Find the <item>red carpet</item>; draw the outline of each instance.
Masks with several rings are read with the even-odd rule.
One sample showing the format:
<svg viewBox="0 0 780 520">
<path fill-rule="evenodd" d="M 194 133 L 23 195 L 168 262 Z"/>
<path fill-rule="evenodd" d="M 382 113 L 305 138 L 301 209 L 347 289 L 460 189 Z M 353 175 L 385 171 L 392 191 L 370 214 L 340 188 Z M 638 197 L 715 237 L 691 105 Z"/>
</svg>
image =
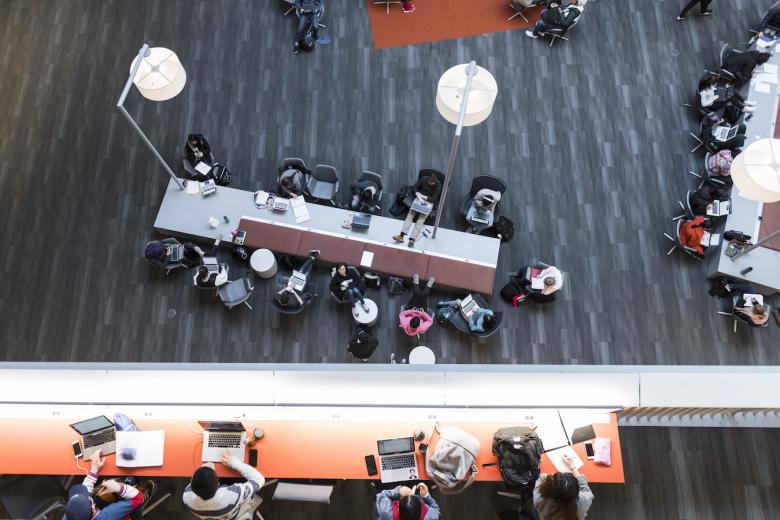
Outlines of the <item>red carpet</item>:
<svg viewBox="0 0 780 520">
<path fill-rule="evenodd" d="M 375 48 L 380 49 L 396 47 L 523 28 L 530 26 L 538 19 L 540 8 L 536 7 L 525 12 L 528 24 L 519 16 L 508 23 L 507 19 L 515 12 L 509 5 L 509 0 L 415 0 L 415 12 L 404 14 L 399 4 L 390 5 L 390 15 L 384 5 L 374 5 L 373 0 L 368 0 L 368 7 Z"/>
</svg>

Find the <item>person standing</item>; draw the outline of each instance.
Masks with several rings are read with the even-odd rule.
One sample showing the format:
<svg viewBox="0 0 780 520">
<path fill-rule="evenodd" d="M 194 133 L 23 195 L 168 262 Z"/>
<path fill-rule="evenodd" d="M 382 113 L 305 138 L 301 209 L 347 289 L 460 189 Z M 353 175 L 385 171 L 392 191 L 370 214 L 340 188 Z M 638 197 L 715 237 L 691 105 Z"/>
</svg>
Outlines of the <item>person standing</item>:
<svg viewBox="0 0 780 520">
<path fill-rule="evenodd" d="M 678 21 L 686 20 L 688 11 L 693 8 L 696 4 L 700 4 L 700 16 L 707 16 L 712 14 L 712 10 L 708 8 L 712 0 L 690 0 L 685 6 L 680 13 L 676 19 Z"/>
</svg>

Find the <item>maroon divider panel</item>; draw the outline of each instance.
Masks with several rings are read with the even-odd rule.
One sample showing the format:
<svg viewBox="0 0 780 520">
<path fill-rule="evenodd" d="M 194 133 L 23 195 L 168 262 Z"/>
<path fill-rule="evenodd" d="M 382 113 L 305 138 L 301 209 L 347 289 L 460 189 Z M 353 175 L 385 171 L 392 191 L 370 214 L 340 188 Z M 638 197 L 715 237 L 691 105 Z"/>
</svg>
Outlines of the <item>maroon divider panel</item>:
<svg viewBox="0 0 780 520">
<path fill-rule="evenodd" d="M 365 251 L 369 251 L 374 253 L 372 265 L 369 269 L 380 273 L 410 278 L 417 272 L 423 279 L 428 268 L 429 256 L 425 254 L 411 250 L 392 247 L 374 244 L 365 244 Z"/>
<path fill-rule="evenodd" d="M 460 260 L 431 256 L 425 278 L 436 277 L 436 285 L 459 288 L 488 295 L 492 294 L 495 276 L 495 269 L 493 268 Z"/>
<path fill-rule="evenodd" d="M 758 239 L 761 239 L 772 233 L 780 228 L 780 202 L 775 202 L 777 203 L 764 204 L 762 210 L 762 217 Z M 775 237 L 775 238 L 763 244 L 762 247 L 766 247 L 780 252 L 780 237 Z"/>
<path fill-rule="evenodd" d="M 343 262 L 349 265 L 358 266 L 360 262 L 364 246 L 363 242 L 348 239 L 342 236 L 336 236 L 310 231 L 306 231 L 301 234 L 301 239 L 298 245 L 297 255 L 302 256 L 307 256 L 309 251 L 313 249 L 319 249 L 320 253 L 319 260 L 324 262 L 331 263 Z"/>
<path fill-rule="evenodd" d="M 251 249 L 265 248 L 277 253 L 296 255 L 303 232 L 299 229 L 262 222 L 258 222 L 253 220 L 241 219 L 239 225 L 239 229 L 246 232 L 246 236 L 244 240 L 244 245 Z"/>
</svg>

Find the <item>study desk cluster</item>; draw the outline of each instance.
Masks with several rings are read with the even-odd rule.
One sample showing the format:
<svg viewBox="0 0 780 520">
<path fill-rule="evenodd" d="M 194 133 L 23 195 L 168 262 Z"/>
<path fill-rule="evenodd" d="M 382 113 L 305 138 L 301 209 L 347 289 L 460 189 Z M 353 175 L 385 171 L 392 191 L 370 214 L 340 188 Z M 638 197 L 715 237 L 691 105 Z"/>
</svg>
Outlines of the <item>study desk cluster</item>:
<svg viewBox="0 0 780 520">
<path fill-rule="evenodd" d="M 498 239 L 440 228 L 435 239 L 421 235 L 414 249 L 394 242 L 391 237 L 401 231 L 401 221 L 376 215 L 372 217 L 368 230 L 345 229 L 341 224 L 352 215 L 351 211 L 307 203 L 310 220 L 298 224 L 292 210 L 277 212 L 255 206 L 253 192 L 219 186 L 216 193 L 207 197 L 181 191 L 172 180 L 167 188 L 155 222 L 155 229 L 161 233 L 187 239 L 214 240 L 220 233 L 226 241 L 236 227 L 247 232 L 243 245 L 252 248 L 266 248 L 278 253 L 306 256 L 310 249 L 321 250 L 320 260 L 329 263 L 343 262 L 360 267 L 362 259 L 372 256 L 363 253 L 373 253 L 373 259 L 362 267 L 382 274 L 409 277 L 416 273 L 422 278 L 435 277 L 439 286 L 488 294 L 493 292 L 500 243 Z M 209 216 L 220 220 L 216 230 L 208 225 Z"/>
<path fill-rule="evenodd" d="M 715 252 L 708 254 L 708 278 L 723 276 L 744 280 L 752 284 L 763 293 L 768 294 L 780 291 L 780 247 L 773 241 L 733 260 L 727 256 L 728 241 L 722 239 Z M 731 196 L 731 212 L 715 230 L 722 235 L 727 230 L 740 231 L 751 236 L 754 242 L 768 235 L 780 227 L 780 203 L 767 205 L 748 199 L 740 194 L 738 188 L 733 186 Z M 757 103 L 753 117 L 745 123 L 747 128 L 744 149 L 754 141 L 771 137 L 780 138 L 780 129 L 777 125 L 780 73 L 779 71 L 773 83 L 755 81 L 755 77 L 749 82 L 749 92 L 746 98 Z M 767 64 L 776 67 L 780 67 L 780 52 L 776 47 Z M 764 66 L 758 66 L 755 73 L 759 75 Z M 749 273 L 741 274 L 746 268 L 753 268 Z"/>
<path fill-rule="evenodd" d="M 423 427 L 430 450 L 435 449 L 439 434 L 432 434 L 433 422 L 427 425 L 410 421 L 303 421 L 285 420 L 263 421 L 243 420 L 243 425 L 251 432 L 254 427 L 262 427 L 266 434 L 254 447 L 258 452 L 258 469 L 268 478 L 297 479 L 369 479 L 366 469 L 364 456 L 370 454 L 378 457 L 376 441 L 382 439 L 408 437 L 417 429 Z M 48 418 L 0 418 L 0 474 L 17 474 L 71 475 L 80 473 L 89 463 L 80 459 L 81 470 L 77 467 L 70 445 L 79 437 L 68 425 L 85 417 L 69 418 L 59 416 Z M 140 417 L 133 420 L 141 430 L 165 430 L 163 465 L 158 467 L 134 468 L 118 468 L 115 463 L 115 455 L 108 455 L 101 475 L 135 475 L 153 477 L 189 477 L 201 464 L 202 435 L 197 422 L 181 419 L 156 419 Z M 585 464 L 580 470 L 591 482 L 624 483 L 624 476 L 616 413 L 609 413 L 609 423 L 593 424 L 596 436 L 610 438 L 612 445 L 610 466 L 597 465 L 586 458 L 583 442 L 572 446 Z M 482 442 L 477 464 L 479 481 L 501 481 L 497 465 L 483 468 L 483 464 L 496 462 L 491 452 L 492 437 L 496 430 L 512 424 L 490 422 L 442 423 L 440 427 L 457 426 L 477 437 Z M 545 473 L 556 472 L 552 462 L 544 455 L 540 470 Z M 217 463 L 217 472 L 222 476 L 236 475 Z M 424 460 L 418 451 L 418 466 L 424 479 Z"/>
</svg>

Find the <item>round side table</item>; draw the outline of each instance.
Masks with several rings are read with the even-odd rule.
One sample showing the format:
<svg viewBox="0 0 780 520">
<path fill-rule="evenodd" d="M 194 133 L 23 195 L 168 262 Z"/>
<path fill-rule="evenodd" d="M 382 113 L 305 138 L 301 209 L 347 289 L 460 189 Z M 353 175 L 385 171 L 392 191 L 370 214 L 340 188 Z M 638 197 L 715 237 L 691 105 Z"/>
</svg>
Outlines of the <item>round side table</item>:
<svg viewBox="0 0 780 520">
<path fill-rule="evenodd" d="M 429 348 L 425 346 L 417 346 L 410 352 L 408 360 L 409 364 L 419 364 L 424 365 L 435 364 L 436 360 L 434 352 Z"/>
<path fill-rule="evenodd" d="M 365 311 L 360 303 L 356 303 L 355 308 L 357 315 L 353 314 L 356 324 L 370 327 L 376 324 L 378 317 L 378 305 L 372 300 L 364 297 L 364 301 L 368 308 L 368 311 Z"/>
<path fill-rule="evenodd" d="M 270 278 L 276 275 L 278 268 L 276 260 L 272 252 L 267 249 L 258 249 L 251 254 L 250 261 L 251 267 L 260 278 Z"/>
</svg>

